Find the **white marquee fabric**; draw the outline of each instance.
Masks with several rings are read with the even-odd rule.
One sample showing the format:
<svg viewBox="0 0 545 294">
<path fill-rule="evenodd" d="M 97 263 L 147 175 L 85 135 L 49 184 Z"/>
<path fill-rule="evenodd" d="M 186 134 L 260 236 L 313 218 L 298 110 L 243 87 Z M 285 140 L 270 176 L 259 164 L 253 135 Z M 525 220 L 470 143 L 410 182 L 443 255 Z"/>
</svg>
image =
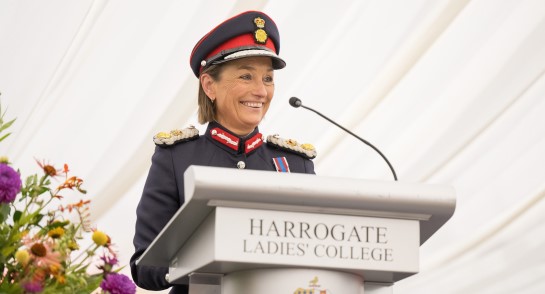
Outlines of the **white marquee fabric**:
<svg viewBox="0 0 545 294">
<path fill-rule="evenodd" d="M 39 0 L 0 0 L 0 100 L 9 117 L 17 117 L 13 135 L 0 146 L 0 155 L 7 155 L 25 175 L 38 171 L 33 158 L 46 159 L 53 164 L 69 163 L 74 173 L 85 179 L 93 205 L 92 213 L 96 226 L 111 234 L 118 246 L 122 263 L 127 264 L 131 254 L 136 209 L 154 147 L 151 137 L 157 132 L 195 124 L 197 79 L 191 73 L 188 60 L 192 48 L 199 38 L 220 21 L 245 10 L 261 10 L 273 17 L 280 29 L 282 41 L 280 54 L 289 66 L 276 73 L 276 98 L 260 128 L 264 134 L 275 133 L 317 146 L 316 172 L 321 175 L 386 180 L 393 179 L 387 166 L 374 151 L 309 111 L 291 108 L 287 101 L 292 95 L 301 98 L 304 104 L 319 110 L 379 147 L 391 161 L 401 181 L 448 184 L 457 189 L 457 209 L 451 220 L 421 248 L 421 273 L 395 285 L 395 293 L 545 293 L 545 282 L 545 40 L 545 0 L 447 0 L 231 1 Z"/>
</svg>

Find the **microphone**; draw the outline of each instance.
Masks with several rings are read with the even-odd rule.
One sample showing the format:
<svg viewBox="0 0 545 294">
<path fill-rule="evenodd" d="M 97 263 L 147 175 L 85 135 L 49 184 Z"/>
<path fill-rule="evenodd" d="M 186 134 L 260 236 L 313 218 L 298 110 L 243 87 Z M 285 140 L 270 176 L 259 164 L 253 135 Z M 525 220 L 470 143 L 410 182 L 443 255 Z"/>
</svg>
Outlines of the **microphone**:
<svg viewBox="0 0 545 294">
<path fill-rule="evenodd" d="M 385 161 L 388 165 L 393 175 L 395 181 L 398 181 L 397 176 L 393 167 L 384 154 L 377 148 L 367 141 L 358 136 L 342 126 L 335 122 L 319 112 L 311 108 L 304 106 L 299 98 L 295 97 L 291 97 L 289 100 L 289 104 L 293 107 L 295 108 L 302 107 L 311 111 L 317 114 L 335 125 L 356 138 L 370 147 L 376 151 Z"/>
<path fill-rule="evenodd" d="M 291 97 L 289 100 L 289 104 L 295 108 L 297 108 L 301 106 L 302 106 L 302 102 L 299 98 L 295 97 Z"/>
</svg>

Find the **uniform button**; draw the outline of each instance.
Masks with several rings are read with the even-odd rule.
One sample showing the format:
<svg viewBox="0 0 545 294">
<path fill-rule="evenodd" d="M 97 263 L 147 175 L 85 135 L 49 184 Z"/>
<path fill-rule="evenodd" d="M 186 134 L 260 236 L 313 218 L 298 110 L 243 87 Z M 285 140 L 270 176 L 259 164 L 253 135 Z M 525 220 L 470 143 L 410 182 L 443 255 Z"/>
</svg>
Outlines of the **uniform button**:
<svg viewBox="0 0 545 294">
<path fill-rule="evenodd" d="M 237 164 L 237 167 L 240 169 L 244 169 L 245 167 L 245 162 L 241 161 L 240 160 Z"/>
</svg>

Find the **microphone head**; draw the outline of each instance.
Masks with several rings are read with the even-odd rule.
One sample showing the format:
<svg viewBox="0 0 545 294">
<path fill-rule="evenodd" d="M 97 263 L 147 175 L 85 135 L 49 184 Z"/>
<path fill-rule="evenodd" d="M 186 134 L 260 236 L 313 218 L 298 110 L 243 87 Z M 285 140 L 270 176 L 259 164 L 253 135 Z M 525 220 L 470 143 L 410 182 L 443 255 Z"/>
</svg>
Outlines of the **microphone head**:
<svg viewBox="0 0 545 294">
<path fill-rule="evenodd" d="M 302 101 L 298 98 L 296 97 L 292 97 L 289 99 L 289 103 L 292 107 L 297 108 L 301 106 L 302 105 Z"/>
</svg>

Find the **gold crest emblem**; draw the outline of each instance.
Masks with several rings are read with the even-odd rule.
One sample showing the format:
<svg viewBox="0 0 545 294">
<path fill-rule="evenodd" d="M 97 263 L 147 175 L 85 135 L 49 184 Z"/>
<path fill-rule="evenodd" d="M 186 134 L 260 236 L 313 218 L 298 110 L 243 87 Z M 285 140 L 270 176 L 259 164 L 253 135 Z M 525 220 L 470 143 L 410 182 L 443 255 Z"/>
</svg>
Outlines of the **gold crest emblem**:
<svg viewBox="0 0 545 294">
<path fill-rule="evenodd" d="M 265 20 L 259 17 L 258 17 L 254 19 L 254 22 L 257 27 L 257 28 L 261 28 L 261 29 L 265 27 Z"/>
<path fill-rule="evenodd" d="M 322 287 L 318 284 L 318 277 L 316 276 L 310 281 L 309 282 L 309 287 L 305 289 L 306 288 L 297 288 L 294 292 L 294 294 L 326 294 L 330 293 L 330 291 L 326 289 L 317 289 Z"/>
<path fill-rule="evenodd" d="M 301 148 L 303 148 L 305 150 L 311 151 L 315 150 L 315 148 L 312 144 L 306 143 L 302 144 L 301 143 Z"/>
<path fill-rule="evenodd" d="M 298 144 L 298 142 L 297 141 L 292 139 L 288 139 L 287 141 L 286 139 L 286 143 L 291 146 L 297 146 Z"/>
<path fill-rule="evenodd" d="M 254 23 L 256 27 L 256 29 L 254 33 L 254 38 L 257 43 L 261 44 L 265 44 L 268 38 L 268 35 L 264 28 L 265 28 L 265 20 L 259 17 L 258 17 L 254 19 Z"/>
<path fill-rule="evenodd" d="M 155 136 L 158 138 L 163 139 L 167 139 L 171 138 L 171 134 L 169 133 L 164 132 L 160 132 Z"/>
</svg>

